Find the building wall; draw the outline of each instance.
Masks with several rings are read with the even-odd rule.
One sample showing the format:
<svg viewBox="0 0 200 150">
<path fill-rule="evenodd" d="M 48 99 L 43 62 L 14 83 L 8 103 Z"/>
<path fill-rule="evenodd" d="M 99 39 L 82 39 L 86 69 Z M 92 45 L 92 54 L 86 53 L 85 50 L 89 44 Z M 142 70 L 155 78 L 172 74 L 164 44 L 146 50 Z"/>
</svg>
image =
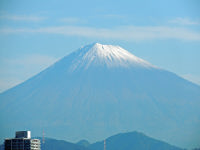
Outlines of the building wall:
<svg viewBox="0 0 200 150">
<path fill-rule="evenodd" d="M 41 150 L 40 145 L 40 140 L 36 139 L 31 139 L 19 138 L 15 138 L 13 139 L 6 139 L 4 144 L 5 146 L 5 150 Z"/>
</svg>

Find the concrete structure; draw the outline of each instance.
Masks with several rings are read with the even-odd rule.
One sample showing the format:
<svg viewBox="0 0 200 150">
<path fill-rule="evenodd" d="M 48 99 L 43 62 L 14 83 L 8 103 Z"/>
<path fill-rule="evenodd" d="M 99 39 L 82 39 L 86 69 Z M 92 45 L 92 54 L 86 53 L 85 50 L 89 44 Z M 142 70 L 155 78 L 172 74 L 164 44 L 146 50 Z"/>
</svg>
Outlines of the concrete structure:
<svg viewBox="0 0 200 150">
<path fill-rule="evenodd" d="M 31 132 L 29 131 L 19 131 L 17 132 L 16 133 L 15 138 L 5 139 L 4 144 L 5 150 L 41 150 L 40 145 L 40 140 L 38 139 L 31 139 Z"/>
<path fill-rule="evenodd" d="M 15 138 L 31 138 L 31 131 L 17 131 L 16 134 Z"/>
</svg>

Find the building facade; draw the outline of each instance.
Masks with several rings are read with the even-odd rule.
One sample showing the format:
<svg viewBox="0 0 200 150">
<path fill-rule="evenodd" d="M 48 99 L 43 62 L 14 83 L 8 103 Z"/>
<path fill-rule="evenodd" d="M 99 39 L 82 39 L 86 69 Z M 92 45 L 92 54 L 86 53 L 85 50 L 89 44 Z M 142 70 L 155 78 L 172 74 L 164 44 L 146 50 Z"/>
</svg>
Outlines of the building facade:
<svg viewBox="0 0 200 150">
<path fill-rule="evenodd" d="M 31 139 L 31 132 L 29 131 L 18 131 L 17 133 L 16 131 L 16 135 L 15 138 L 13 138 L 5 139 L 4 144 L 5 150 L 41 150 L 40 145 L 40 140 L 38 139 Z"/>
</svg>

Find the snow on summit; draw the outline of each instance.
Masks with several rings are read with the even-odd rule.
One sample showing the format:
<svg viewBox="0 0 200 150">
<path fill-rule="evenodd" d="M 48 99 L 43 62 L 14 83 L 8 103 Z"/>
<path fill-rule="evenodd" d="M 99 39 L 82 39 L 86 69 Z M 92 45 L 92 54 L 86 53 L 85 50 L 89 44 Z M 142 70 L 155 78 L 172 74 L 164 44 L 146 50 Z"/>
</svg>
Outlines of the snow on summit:
<svg viewBox="0 0 200 150">
<path fill-rule="evenodd" d="M 108 45 L 104 45 L 97 43 L 94 44 L 88 45 L 79 49 L 79 50 L 74 53 L 75 54 L 75 58 L 74 59 L 71 67 L 70 70 L 75 70 L 79 68 L 88 69 L 89 67 L 100 66 L 105 66 L 109 68 L 112 67 L 129 67 L 133 66 L 138 67 L 152 67 L 154 66 L 144 60 L 135 56 L 126 50 L 118 46 Z"/>
</svg>

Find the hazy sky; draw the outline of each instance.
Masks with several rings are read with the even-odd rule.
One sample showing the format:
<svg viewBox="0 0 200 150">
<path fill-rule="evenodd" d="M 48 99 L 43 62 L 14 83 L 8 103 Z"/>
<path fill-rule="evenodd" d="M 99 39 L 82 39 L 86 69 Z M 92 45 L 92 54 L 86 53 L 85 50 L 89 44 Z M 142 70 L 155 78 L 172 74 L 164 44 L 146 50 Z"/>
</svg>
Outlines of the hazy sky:
<svg viewBox="0 0 200 150">
<path fill-rule="evenodd" d="M 135 55 L 144 59 L 157 66 L 173 72 L 194 82 L 200 85 L 200 9 L 200 1 L 196 0 L 168 0 L 164 1 L 158 0 L 142 0 L 138 1 L 128 0 L 123 0 L 119 1 L 113 0 L 38 0 L 1 0 L 0 4 L 0 92 L 1 92 L 19 83 L 40 72 L 40 71 L 66 55 L 82 46 L 96 42 L 103 44 L 111 44 L 121 46 Z"/>
</svg>

